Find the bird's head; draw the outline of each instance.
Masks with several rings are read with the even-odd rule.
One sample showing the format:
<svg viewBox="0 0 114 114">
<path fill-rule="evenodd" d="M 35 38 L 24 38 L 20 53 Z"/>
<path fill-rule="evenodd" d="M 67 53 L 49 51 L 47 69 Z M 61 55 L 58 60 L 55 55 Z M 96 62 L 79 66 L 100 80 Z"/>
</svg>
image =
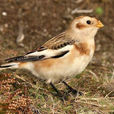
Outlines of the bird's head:
<svg viewBox="0 0 114 114">
<path fill-rule="evenodd" d="M 75 18 L 74 21 L 73 20 L 70 26 L 70 28 L 73 32 L 74 34 L 75 32 L 76 36 L 78 35 L 84 37 L 82 36 L 90 37 L 94 37 L 95 36 L 97 31 L 98 31 L 98 29 L 104 26 L 101 22 L 102 21 L 100 21 L 93 17 L 85 16 L 82 16 Z"/>
</svg>

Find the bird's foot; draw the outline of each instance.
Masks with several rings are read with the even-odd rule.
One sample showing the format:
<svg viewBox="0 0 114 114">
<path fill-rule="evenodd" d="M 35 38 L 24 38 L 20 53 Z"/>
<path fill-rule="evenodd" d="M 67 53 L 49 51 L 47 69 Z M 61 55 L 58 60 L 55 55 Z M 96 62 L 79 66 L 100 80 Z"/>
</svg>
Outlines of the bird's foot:
<svg viewBox="0 0 114 114">
<path fill-rule="evenodd" d="M 70 92 L 68 93 L 73 92 L 71 93 L 77 96 L 79 95 L 83 95 L 83 93 L 79 91 L 78 91 L 75 89 L 74 89 L 70 86 L 64 81 L 63 80 L 64 85 L 68 87 L 67 88 L 70 90 L 67 92 Z"/>
<path fill-rule="evenodd" d="M 83 93 L 72 88 L 72 89 L 69 90 L 69 94 L 71 91 L 73 95 L 79 96 L 83 95 Z"/>
<path fill-rule="evenodd" d="M 54 96 L 56 96 L 62 101 L 67 101 L 68 99 L 68 97 L 65 93 L 61 94 L 63 93 L 58 93 Z"/>
<path fill-rule="evenodd" d="M 55 90 L 56 94 L 52 94 L 57 97 L 61 100 L 63 101 L 68 99 L 67 95 L 63 93 L 63 95 L 51 82 L 50 84 L 54 90 Z"/>
</svg>

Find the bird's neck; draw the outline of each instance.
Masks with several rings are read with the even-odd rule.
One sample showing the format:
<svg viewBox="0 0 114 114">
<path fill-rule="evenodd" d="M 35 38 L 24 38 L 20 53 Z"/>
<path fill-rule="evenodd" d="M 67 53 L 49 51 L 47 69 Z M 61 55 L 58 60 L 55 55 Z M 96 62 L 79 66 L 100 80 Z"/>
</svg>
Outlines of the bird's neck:
<svg viewBox="0 0 114 114">
<path fill-rule="evenodd" d="M 81 32 L 83 33 L 76 32 L 78 33 L 71 31 L 65 32 L 67 33 L 67 37 L 68 36 L 73 40 L 74 40 L 78 43 L 87 43 L 89 45 L 94 45 L 95 44 L 94 39 L 96 33 L 94 34 L 88 33 L 88 34 L 84 32 L 85 33 Z"/>
</svg>

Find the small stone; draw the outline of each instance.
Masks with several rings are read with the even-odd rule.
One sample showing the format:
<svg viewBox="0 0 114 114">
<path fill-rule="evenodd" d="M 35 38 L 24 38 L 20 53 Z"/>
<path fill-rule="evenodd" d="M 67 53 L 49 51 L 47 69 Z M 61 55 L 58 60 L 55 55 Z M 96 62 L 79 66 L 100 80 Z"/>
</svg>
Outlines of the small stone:
<svg viewBox="0 0 114 114">
<path fill-rule="evenodd" d="M 3 17 L 4 16 L 7 16 L 7 12 L 2 12 Z"/>
</svg>

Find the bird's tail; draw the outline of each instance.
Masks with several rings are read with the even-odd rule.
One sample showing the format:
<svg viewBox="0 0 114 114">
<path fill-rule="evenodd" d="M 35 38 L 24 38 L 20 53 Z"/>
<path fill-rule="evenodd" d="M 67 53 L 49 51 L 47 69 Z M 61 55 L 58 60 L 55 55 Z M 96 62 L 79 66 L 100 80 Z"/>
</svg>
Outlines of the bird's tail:
<svg viewBox="0 0 114 114">
<path fill-rule="evenodd" d="M 0 65 L 0 70 L 9 69 L 15 69 L 19 68 L 19 64 L 21 63 L 18 62 L 13 62 L 9 63 Z"/>
</svg>

